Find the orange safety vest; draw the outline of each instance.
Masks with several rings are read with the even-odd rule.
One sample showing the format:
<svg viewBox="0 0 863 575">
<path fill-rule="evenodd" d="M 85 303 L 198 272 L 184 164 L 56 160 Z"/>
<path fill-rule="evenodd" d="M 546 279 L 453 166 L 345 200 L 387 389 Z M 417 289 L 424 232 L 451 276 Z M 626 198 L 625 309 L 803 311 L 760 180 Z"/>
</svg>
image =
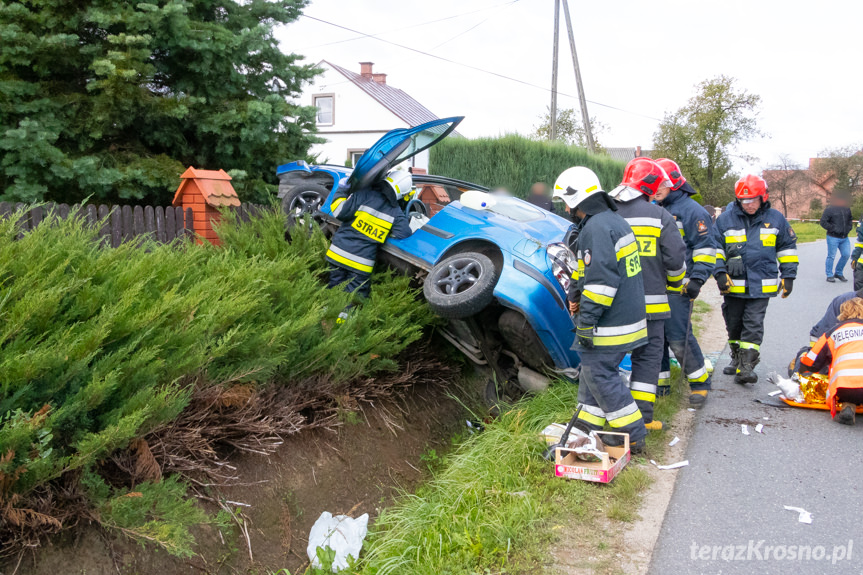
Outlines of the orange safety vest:
<svg viewBox="0 0 863 575">
<path fill-rule="evenodd" d="M 800 361 L 804 366 L 818 368 L 830 360 L 829 381 L 829 386 L 826 397 L 827 405 L 831 406 L 831 413 L 835 415 L 837 408 L 836 399 L 836 389 L 863 388 L 863 320 L 857 319 L 851 319 L 841 323 L 837 326 L 823 335 Z"/>
</svg>

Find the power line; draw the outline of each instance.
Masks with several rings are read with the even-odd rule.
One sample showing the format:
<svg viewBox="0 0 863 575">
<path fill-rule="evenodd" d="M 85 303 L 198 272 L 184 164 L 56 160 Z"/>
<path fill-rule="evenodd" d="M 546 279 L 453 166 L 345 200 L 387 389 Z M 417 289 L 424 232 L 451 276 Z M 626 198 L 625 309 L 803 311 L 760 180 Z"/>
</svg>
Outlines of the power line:
<svg viewBox="0 0 863 575">
<path fill-rule="evenodd" d="M 446 17 L 428 21 L 400 28 L 401 31 L 433 24 L 497 8 L 513 4 L 520 0 L 510 0 L 506 2 L 467 12 L 457 14 Z M 350 38 L 309 46 L 298 48 L 298 51 L 344 43 L 368 37 L 378 38 L 379 35 L 384 34 L 388 32 L 392 32 L 392 28 L 384 31 L 372 34 L 366 34 L 360 33 L 361 35 Z"/>
<path fill-rule="evenodd" d="M 354 33 L 359 34 L 363 37 L 371 38 L 387 44 L 435 59 L 466 68 L 490 75 L 547 92 L 551 92 L 550 89 L 522 80 L 475 66 L 447 58 L 394 42 L 341 25 L 312 16 L 302 14 L 303 17 L 309 19 Z M 592 104 L 622 112 L 658 121 L 661 121 L 661 119 L 644 114 L 632 111 L 595 101 L 586 100 Z M 575 99 L 578 97 L 562 92 L 556 92 L 560 95 Z"/>
</svg>

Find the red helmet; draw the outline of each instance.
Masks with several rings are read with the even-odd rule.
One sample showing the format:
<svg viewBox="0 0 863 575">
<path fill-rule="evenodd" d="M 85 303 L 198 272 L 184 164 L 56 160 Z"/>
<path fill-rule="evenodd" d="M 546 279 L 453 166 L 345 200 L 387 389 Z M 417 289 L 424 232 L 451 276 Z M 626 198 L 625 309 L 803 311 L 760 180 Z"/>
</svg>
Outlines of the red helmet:
<svg viewBox="0 0 863 575">
<path fill-rule="evenodd" d="M 739 179 L 735 185 L 735 197 L 740 200 L 754 199 L 760 197 L 766 202 L 768 199 L 768 186 L 766 181 L 761 177 L 749 174 Z"/>
<path fill-rule="evenodd" d="M 663 158 L 655 161 L 665 171 L 672 183 L 672 189 L 675 190 L 679 189 L 686 181 L 685 177 L 683 176 L 679 166 L 679 165 L 671 159 Z"/>
<path fill-rule="evenodd" d="M 651 159 L 643 157 L 639 157 L 630 161 L 625 167 L 622 185 L 636 189 L 649 196 L 655 195 L 661 185 L 671 186 L 672 184 L 668 176 L 663 169 L 656 162 Z"/>
</svg>

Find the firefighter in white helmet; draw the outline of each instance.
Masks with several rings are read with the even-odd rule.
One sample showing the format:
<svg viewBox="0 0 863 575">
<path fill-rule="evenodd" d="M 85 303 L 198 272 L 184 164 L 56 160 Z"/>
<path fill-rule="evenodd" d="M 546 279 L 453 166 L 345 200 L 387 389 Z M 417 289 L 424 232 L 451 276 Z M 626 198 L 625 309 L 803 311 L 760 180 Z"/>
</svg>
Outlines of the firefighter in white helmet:
<svg viewBox="0 0 863 575">
<path fill-rule="evenodd" d="M 629 433 L 633 453 L 642 450 L 647 432 L 641 412 L 619 374 L 618 367 L 626 353 L 647 343 L 647 327 L 644 290 L 637 241 L 628 223 L 616 213 L 618 207 L 603 189 L 593 171 L 583 167 L 573 167 L 563 172 L 555 183 L 553 195 L 565 203 L 577 227 L 578 235 L 576 247 L 578 266 L 573 275 L 574 287 L 570 294 L 571 309 L 576 311 L 576 337 L 573 347 L 581 357 L 581 372 L 578 396 L 581 407 L 578 419 L 583 430 L 600 430 L 607 422 L 614 431 Z"/>
</svg>

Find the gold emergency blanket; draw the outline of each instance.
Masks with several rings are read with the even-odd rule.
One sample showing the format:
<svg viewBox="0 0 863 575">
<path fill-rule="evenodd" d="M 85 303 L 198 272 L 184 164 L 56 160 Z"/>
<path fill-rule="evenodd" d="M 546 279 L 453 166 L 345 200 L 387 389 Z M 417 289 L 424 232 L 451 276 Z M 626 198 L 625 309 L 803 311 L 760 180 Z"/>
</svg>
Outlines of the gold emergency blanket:
<svg viewBox="0 0 863 575">
<path fill-rule="evenodd" d="M 805 399 L 806 403 L 813 404 L 826 404 L 826 396 L 829 386 L 829 376 L 824 374 L 812 374 L 804 376 L 798 373 L 799 383 L 800 389 Z"/>
</svg>

